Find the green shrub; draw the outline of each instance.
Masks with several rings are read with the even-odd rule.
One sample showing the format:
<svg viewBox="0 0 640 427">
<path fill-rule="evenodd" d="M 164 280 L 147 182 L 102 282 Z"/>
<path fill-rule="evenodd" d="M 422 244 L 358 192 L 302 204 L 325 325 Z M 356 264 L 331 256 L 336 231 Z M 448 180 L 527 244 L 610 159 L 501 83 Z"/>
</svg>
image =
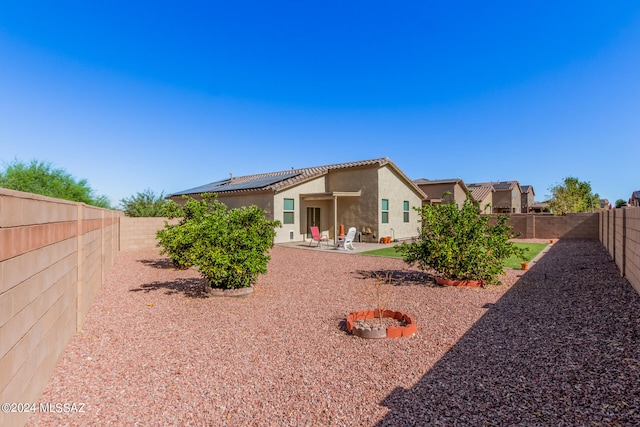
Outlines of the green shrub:
<svg viewBox="0 0 640 427">
<path fill-rule="evenodd" d="M 165 221 L 165 227 L 157 232 L 157 237 L 159 241 L 158 246 L 162 248 L 160 254 L 167 254 L 172 261 L 175 267 L 183 269 L 195 265 L 193 247 L 197 240 L 201 226 L 205 217 L 213 207 L 226 211 L 225 206 L 217 203 L 210 203 L 210 197 L 206 197 L 199 201 L 189 197 L 183 207 L 172 201 L 168 202 L 164 207 L 165 216 L 169 219 L 181 218 L 177 224 L 170 224 Z"/>
<path fill-rule="evenodd" d="M 223 289 L 237 289 L 251 286 L 257 279 L 258 275 L 267 272 L 267 264 L 270 258 L 268 254 L 275 236 L 275 228 L 280 226 L 279 221 L 267 221 L 265 212 L 257 206 L 246 207 L 229 210 L 212 195 L 203 195 L 202 201 L 188 198 L 184 206 L 179 206 L 173 202 L 169 202 L 166 207 L 167 216 L 171 219 L 181 217 L 179 223 L 174 225 L 165 222 L 165 228 L 158 232 L 159 244 L 162 248 L 161 254 L 167 254 L 177 268 L 196 266 L 203 277 L 207 279 L 211 287 Z"/>
<path fill-rule="evenodd" d="M 146 189 L 142 192 L 139 192 L 127 198 L 120 199 L 120 203 L 124 211 L 126 216 L 133 217 L 161 217 L 165 215 L 164 207 L 168 202 L 164 197 L 164 191 L 157 195 L 150 189 Z"/>
<path fill-rule="evenodd" d="M 417 263 L 422 270 L 433 269 L 441 278 L 459 280 L 479 280 L 487 284 L 499 284 L 498 275 L 503 272 L 503 261 L 513 254 L 524 258 L 524 251 L 508 240 L 514 237 L 506 223 L 508 216 L 502 215 L 498 217 L 496 225 L 490 227 L 489 222 L 490 216 L 481 216 L 477 204 L 468 195 L 461 209 L 454 203 L 426 205 L 419 209 L 422 225 L 419 237 L 410 244 L 405 243 L 397 248 L 407 264 Z"/>
<path fill-rule="evenodd" d="M 110 201 L 105 195 L 96 195 L 94 190 L 89 185 L 86 179 L 77 180 L 64 169 L 54 167 L 51 163 L 36 160 L 26 163 L 14 159 L 0 174 L 0 187 L 20 191 L 32 193 L 71 201 L 80 202 L 99 207 L 111 209 Z"/>
</svg>

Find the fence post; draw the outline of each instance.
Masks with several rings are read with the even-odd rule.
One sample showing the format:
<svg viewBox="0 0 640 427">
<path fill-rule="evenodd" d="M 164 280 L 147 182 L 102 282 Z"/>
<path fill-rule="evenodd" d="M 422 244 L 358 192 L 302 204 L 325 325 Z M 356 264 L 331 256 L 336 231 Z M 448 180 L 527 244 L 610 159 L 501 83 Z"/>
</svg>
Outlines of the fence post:
<svg viewBox="0 0 640 427">
<path fill-rule="evenodd" d="M 614 212 L 615 211 L 609 210 L 613 217 L 613 229 L 612 227 L 613 233 L 613 245 L 612 252 L 613 250 L 612 256 L 615 263 L 616 257 L 616 216 Z"/>
</svg>

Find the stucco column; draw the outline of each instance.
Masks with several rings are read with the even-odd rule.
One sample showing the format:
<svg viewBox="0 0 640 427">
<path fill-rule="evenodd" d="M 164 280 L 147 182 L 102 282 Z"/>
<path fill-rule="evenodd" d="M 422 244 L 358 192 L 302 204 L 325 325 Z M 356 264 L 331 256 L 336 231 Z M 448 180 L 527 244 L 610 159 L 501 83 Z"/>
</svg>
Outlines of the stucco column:
<svg viewBox="0 0 640 427">
<path fill-rule="evenodd" d="M 337 203 L 338 197 L 334 195 L 334 245 L 337 245 L 338 239 L 338 235 L 337 212 Z"/>
</svg>

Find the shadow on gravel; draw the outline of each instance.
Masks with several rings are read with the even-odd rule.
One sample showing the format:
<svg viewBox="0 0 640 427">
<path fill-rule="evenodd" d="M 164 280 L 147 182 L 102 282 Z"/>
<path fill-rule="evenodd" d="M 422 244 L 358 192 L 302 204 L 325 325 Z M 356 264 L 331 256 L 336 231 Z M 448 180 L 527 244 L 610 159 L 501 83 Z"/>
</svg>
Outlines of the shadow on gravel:
<svg viewBox="0 0 640 427">
<path fill-rule="evenodd" d="M 433 287 L 441 287 L 437 285 L 434 276 L 425 272 L 420 271 L 400 270 L 357 270 L 356 272 L 360 277 L 362 279 L 379 278 L 383 279 L 387 277 L 387 273 L 391 277 L 393 286 L 419 285 Z"/>
<path fill-rule="evenodd" d="M 496 303 L 489 307 L 487 313 L 411 388 L 397 388 L 380 402 L 390 410 L 377 426 L 421 425 L 640 425 L 640 297 L 626 280 L 622 278 L 603 247 L 596 241 L 567 241 L 559 242 Z"/>
<path fill-rule="evenodd" d="M 141 259 L 137 261 L 145 265 L 153 268 L 164 269 L 173 269 L 175 268 L 172 261 L 168 258 L 162 258 L 158 259 Z"/>
<path fill-rule="evenodd" d="M 167 295 L 182 293 L 189 298 L 207 298 L 207 294 L 203 291 L 206 283 L 205 279 L 201 278 L 180 278 L 170 281 L 158 281 L 142 285 L 138 288 L 130 289 L 130 292 L 144 292 L 146 293 L 158 291 L 164 289 Z"/>
</svg>

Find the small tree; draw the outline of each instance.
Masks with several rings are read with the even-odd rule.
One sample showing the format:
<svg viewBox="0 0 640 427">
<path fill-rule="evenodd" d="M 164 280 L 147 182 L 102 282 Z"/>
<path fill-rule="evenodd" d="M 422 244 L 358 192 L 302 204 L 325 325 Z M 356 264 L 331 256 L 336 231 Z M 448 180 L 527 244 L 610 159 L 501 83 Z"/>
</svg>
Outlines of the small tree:
<svg viewBox="0 0 640 427">
<path fill-rule="evenodd" d="M 0 187 L 14 190 L 27 192 L 66 200 L 85 203 L 91 205 L 109 209 L 111 208 L 109 200 L 106 196 L 97 196 L 84 178 L 77 181 L 67 172 L 63 169 L 53 167 L 51 163 L 33 160 L 29 164 L 16 160 L 6 167 L 4 171 L 0 172 Z"/>
<path fill-rule="evenodd" d="M 128 198 L 124 198 L 120 201 L 126 216 L 133 217 L 161 217 L 166 215 L 164 208 L 168 201 L 164 198 L 164 194 L 162 191 L 158 196 L 150 189 L 146 189 L 141 193 L 139 192 Z"/>
<path fill-rule="evenodd" d="M 416 241 L 409 244 L 405 243 L 398 248 L 404 259 L 410 265 L 417 263 L 421 270 L 433 269 L 445 279 L 464 280 L 478 280 L 488 284 L 499 284 L 498 275 L 503 272 L 503 264 L 505 259 L 514 254 L 524 259 L 524 251 L 508 240 L 515 236 L 510 232 L 511 228 L 505 224 L 509 216 L 499 215 L 495 226 L 489 226 L 490 216 L 481 216 L 477 203 L 468 195 L 461 209 L 454 203 L 428 205 L 418 208 L 422 222 L 421 232 Z"/>
<path fill-rule="evenodd" d="M 212 195 L 206 193 L 200 201 L 188 197 L 183 208 L 170 201 L 166 208 L 169 218 L 181 217 L 180 223 L 173 225 L 165 223 L 165 228 L 158 232 L 159 244 L 162 248 L 161 254 L 167 253 L 177 267 L 197 266 L 200 273 L 213 288 L 228 289 L 237 289 L 251 286 L 257 279 L 258 275 L 267 273 L 267 264 L 270 259 L 268 253 L 273 244 L 275 228 L 280 226 L 280 221 L 267 221 L 265 211 L 256 206 L 238 208 L 229 210 Z"/>
<path fill-rule="evenodd" d="M 617 199 L 615 203 L 615 207 L 618 208 L 626 207 L 627 206 L 627 202 L 622 199 Z"/>
<path fill-rule="evenodd" d="M 574 177 L 566 177 L 562 184 L 558 184 L 550 188 L 552 194 L 548 203 L 550 208 L 555 215 L 564 215 L 568 213 L 588 212 L 593 211 L 599 208 L 600 203 L 598 194 L 593 194 L 590 183 L 581 181 Z"/>
</svg>

